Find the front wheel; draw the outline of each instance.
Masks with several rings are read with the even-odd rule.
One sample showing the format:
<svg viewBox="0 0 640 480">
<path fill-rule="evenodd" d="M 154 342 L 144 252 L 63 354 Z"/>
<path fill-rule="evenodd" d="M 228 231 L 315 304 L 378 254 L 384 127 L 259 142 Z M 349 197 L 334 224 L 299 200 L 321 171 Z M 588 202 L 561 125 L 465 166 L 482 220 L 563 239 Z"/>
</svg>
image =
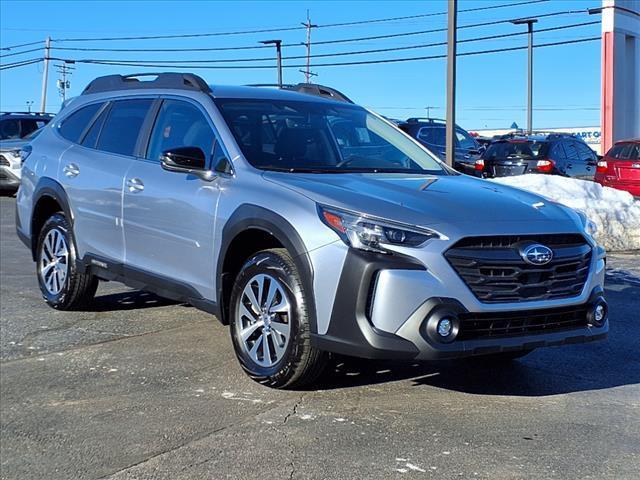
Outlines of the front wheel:
<svg viewBox="0 0 640 480">
<path fill-rule="evenodd" d="M 312 382 L 320 375 L 326 363 L 326 354 L 311 345 L 308 298 L 303 288 L 299 273 L 292 258 L 285 249 L 272 249 L 258 252 L 245 263 L 235 281 L 230 302 L 230 329 L 235 352 L 242 366 L 252 379 L 275 388 L 286 388 L 299 387 Z"/>
<path fill-rule="evenodd" d="M 79 272 L 76 266 L 76 254 L 71 226 L 63 213 L 56 213 L 47 220 L 40 231 L 37 247 L 37 275 L 40 288 L 45 301 L 52 307 L 59 310 L 74 310 L 84 306 L 93 299 L 98 285 L 98 280 L 95 276 Z"/>
</svg>

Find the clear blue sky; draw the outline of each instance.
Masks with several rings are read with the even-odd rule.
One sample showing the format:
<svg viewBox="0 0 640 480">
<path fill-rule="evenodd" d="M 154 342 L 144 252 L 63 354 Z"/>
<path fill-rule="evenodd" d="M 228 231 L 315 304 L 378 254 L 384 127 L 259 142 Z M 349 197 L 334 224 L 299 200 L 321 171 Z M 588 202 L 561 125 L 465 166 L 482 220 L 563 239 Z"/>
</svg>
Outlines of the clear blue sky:
<svg viewBox="0 0 640 480">
<path fill-rule="evenodd" d="M 334 23 L 441 12 L 448 8 L 445 0 L 413 1 L 228 1 L 212 2 L 198 1 L 24 2 L 1 0 L 0 5 L 0 47 L 42 40 L 49 34 L 53 39 L 218 32 L 298 26 L 309 8 L 312 23 L 320 25 Z M 357 102 L 392 117 L 424 116 L 426 105 L 437 107 L 430 112 L 433 117 L 444 117 L 446 76 L 446 60 L 436 59 L 387 64 L 312 68 L 318 75 L 313 81 L 338 88 Z M 600 123 L 600 40 L 592 42 L 535 49 L 534 57 L 534 127 L 592 126 Z M 526 50 L 458 58 L 457 123 L 467 128 L 508 128 L 514 121 L 523 127 L 526 122 Z M 54 42 L 54 47 L 142 48 L 188 48 L 256 45 L 259 40 L 279 38 L 286 43 L 302 43 L 305 39 L 304 29 L 284 32 L 167 40 Z M 271 49 L 200 52 L 90 52 L 53 50 L 52 55 L 76 59 L 156 60 L 161 61 L 268 57 L 274 53 Z M 0 71 L 0 109 L 5 110 L 25 109 L 29 99 L 39 108 L 42 71 L 42 63 Z M 425 30 L 446 27 L 446 15 L 352 26 L 313 29 L 311 42 Z M 571 10 L 580 10 L 600 6 L 600 0 L 553 0 L 542 3 L 459 14 L 458 26 Z M 313 46 L 312 54 L 342 52 L 417 45 L 446 40 L 446 32 L 376 40 Z M 194 70 L 211 83 L 236 84 L 276 82 L 275 68 L 244 70 Z M 76 64 L 69 95 L 77 95 L 91 79 L 100 75 L 172 69 Z M 313 59 L 314 63 L 339 62 L 445 54 L 445 47 L 431 47 L 393 52 Z M 536 34 L 534 43 L 546 43 L 601 35 L 599 24 Z M 459 52 L 526 45 L 526 35 L 516 37 L 460 44 Z M 525 30 L 525 26 L 498 24 L 487 27 L 460 29 L 458 40 Z M 600 15 L 574 14 L 541 18 L 535 29 L 600 20 Z M 50 68 L 47 110 L 56 112 L 61 102 L 55 84 L 57 73 Z M 459 0 L 459 10 L 517 2 L 524 0 Z M 0 58 L 2 64 L 43 56 L 42 50 L 21 55 Z M 284 82 L 296 83 L 305 79 L 296 67 L 284 71 Z M 284 48 L 284 56 L 302 55 L 306 52 L 302 45 Z M 285 64 L 304 63 L 300 60 L 287 60 Z M 0 52 L 6 54 L 38 46 Z M 269 65 L 275 61 L 247 63 Z"/>
</svg>

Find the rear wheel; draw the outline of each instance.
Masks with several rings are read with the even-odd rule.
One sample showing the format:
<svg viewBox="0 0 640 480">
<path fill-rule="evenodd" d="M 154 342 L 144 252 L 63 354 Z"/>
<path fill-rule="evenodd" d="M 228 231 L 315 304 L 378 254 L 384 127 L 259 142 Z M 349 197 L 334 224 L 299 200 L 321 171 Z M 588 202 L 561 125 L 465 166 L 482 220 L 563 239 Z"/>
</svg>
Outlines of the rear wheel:
<svg viewBox="0 0 640 480">
<path fill-rule="evenodd" d="M 259 252 L 247 261 L 236 278 L 230 302 L 230 329 L 235 352 L 243 368 L 254 380 L 272 387 L 281 388 L 299 387 L 312 382 L 320 375 L 326 363 L 326 354 L 311 345 L 307 295 L 302 286 L 299 274 L 292 258 L 285 249 L 271 249 Z"/>
<path fill-rule="evenodd" d="M 76 267 L 76 254 L 71 227 L 63 213 L 56 213 L 47 220 L 40 231 L 37 247 L 37 275 L 40 288 L 45 300 L 51 307 L 61 310 L 73 310 L 84 306 L 93 299 L 98 285 L 98 279 L 92 275 L 80 273 Z"/>
</svg>

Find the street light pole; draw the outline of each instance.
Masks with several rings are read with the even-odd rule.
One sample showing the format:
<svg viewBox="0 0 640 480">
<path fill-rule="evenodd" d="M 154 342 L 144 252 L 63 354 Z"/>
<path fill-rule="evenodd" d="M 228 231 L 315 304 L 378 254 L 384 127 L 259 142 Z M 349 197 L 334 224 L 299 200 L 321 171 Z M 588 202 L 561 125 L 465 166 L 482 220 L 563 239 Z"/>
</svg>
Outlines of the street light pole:
<svg viewBox="0 0 640 480">
<path fill-rule="evenodd" d="M 527 19 L 523 19 L 513 20 L 511 23 L 518 25 L 526 24 L 528 29 L 528 69 L 527 92 L 527 133 L 532 134 L 532 105 L 533 73 L 533 24 L 537 23 L 538 19 L 529 18 Z"/>
<path fill-rule="evenodd" d="M 277 70 L 278 78 L 278 87 L 281 88 L 283 83 L 282 76 L 282 59 L 281 46 L 282 40 L 279 39 L 275 40 L 271 40 L 261 41 L 260 43 L 267 45 L 275 45 L 276 47 Z"/>
<path fill-rule="evenodd" d="M 446 140 L 445 155 L 447 164 L 453 167 L 455 156 L 455 111 L 456 89 L 456 70 L 457 14 L 457 0 L 448 0 L 448 23 L 447 46 L 447 94 L 446 117 Z"/>
</svg>

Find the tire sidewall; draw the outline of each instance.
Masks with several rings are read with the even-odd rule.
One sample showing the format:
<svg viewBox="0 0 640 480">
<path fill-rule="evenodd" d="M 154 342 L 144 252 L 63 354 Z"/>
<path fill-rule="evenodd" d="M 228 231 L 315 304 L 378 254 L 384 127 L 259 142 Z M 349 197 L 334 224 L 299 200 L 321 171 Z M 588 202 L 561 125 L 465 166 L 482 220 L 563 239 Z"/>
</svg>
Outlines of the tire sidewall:
<svg viewBox="0 0 640 480">
<path fill-rule="evenodd" d="M 302 354 L 299 338 L 301 328 L 305 328 L 307 320 L 306 299 L 301 287 L 301 282 L 298 272 L 294 270 L 273 251 L 259 252 L 245 263 L 237 277 L 233 287 L 230 303 L 230 332 L 235 352 L 244 370 L 251 376 L 258 380 L 265 379 L 275 381 L 289 376 L 295 364 Z M 257 274 L 267 274 L 276 278 L 286 291 L 291 308 L 290 325 L 290 334 L 284 355 L 277 363 L 270 367 L 264 367 L 254 362 L 240 343 L 238 320 L 236 313 L 242 293 L 247 283 Z"/>
<path fill-rule="evenodd" d="M 37 246 L 37 253 L 36 272 L 39 286 L 44 299 L 48 304 L 54 308 L 61 308 L 66 305 L 74 278 L 76 273 L 76 253 L 74 241 L 70 224 L 63 213 L 56 213 L 47 220 L 40 231 Z M 47 234 L 54 229 L 59 230 L 64 236 L 69 253 L 68 257 L 67 274 L 64 286 L 61 292 L 55 295 L 49 293 L 46 287 L 43 283 L 40 273 L 40 268 L 43 242 Z"/>
</svg>

